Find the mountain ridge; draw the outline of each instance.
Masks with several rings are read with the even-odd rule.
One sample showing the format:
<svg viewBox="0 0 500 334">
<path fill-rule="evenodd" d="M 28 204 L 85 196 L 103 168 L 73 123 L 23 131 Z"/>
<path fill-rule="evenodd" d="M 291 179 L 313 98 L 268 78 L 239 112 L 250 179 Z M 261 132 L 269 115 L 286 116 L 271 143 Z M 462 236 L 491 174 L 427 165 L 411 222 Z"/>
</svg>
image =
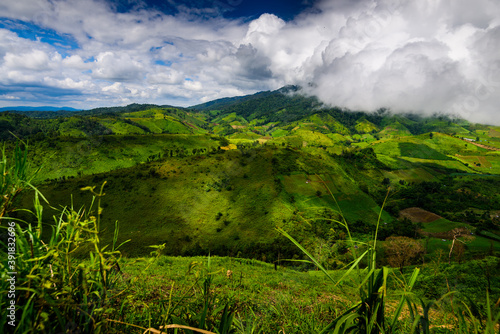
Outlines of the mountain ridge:
<svg viewBox="0 0 500 334">
<path fill-rule="evenodd" d="M 69 111 L 81 111 L 81 109 L 71 108 L 73 107 L 62 106 L 64 107 L 44 106 L 37 107 L 31 106 L 14 106 L 10 107 L 0 107 L 0 112 L 5 111 L 64 111 L 62 110 Z"/>
</svg>

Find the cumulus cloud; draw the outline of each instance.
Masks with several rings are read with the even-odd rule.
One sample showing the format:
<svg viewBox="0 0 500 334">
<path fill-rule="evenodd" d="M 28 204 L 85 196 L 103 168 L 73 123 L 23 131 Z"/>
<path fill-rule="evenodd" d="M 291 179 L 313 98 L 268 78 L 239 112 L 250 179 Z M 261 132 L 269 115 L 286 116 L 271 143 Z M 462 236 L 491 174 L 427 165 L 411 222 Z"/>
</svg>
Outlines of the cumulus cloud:
<svg viewBox="0 0 500 334">
<path fill-rule="evenodd" d="M 270 12 L 252 20 L 224 18 L 221 13 L 228 9 L 214 8 L 189 9 L 170 1 L 167 5 L 178 10 L 169 15 L 140 1 L 128 11 L 116 11 L 121 1 L 91 0 L 18 0 L 0 2 L 0 14 L 9 21 L 0 32 L 0 96 L 3 103 L 14 102 L 68 104 L 81 108 L 132 102 L 190 105 L 221 97 L 253 93 L 260 90 L 275 89 L 287 84 L 302 85 L 304 93 L 317 96 L 327 104 L 368 111 L 383 107 L 391 108 L 394 112 L 451 113 L 474 121 L 500 123 L 500 115 L 497 109 L 500 99 L 500 3 L 493 0 L 478 0 L 473 3 L 467 0 L 318 0 L 315 5 L 288 22 Z M 12 27 L 24 22 L 40 27 L 33 38 L 22 37 Z M 43 37 L 44 28 L 52 38 Z"/>
<path fill-rule="evenodd" d="M 135 81 L 140 80 L 144 72 L 144 68 L 140 61 L 134 59 L 127 54 L 122 53 L 118 54 L 111 52 L 104 52 L 98 54 L 96 57 L 95 64 L 92 71 L 93 77 L 100 79 L 104 79 L 115 82 L 128 81 Z"/>
<path fill-rule="evenodd" d="M 420 112 L 426 114 L 438 112 L 454 114 L 474 121 L 500 124 L 500 114 L 497 108 L 500 101 L 499 68 L 500 55 L 496 51 L 500 45 L 499 24 L 500 4 L 486 0 L 472 4 L 467 1 L 430 1 L 376 0 L 370 1 L 359 1 L 353 5 L 324 1 L 319 6 L 320 12 L 300 18 L 288 29 L 308 32 L 316 44 L 316 48 L 309 48 L 309 54 L 301 54 L 302 63 L 293 70 L 281 74 L 284 78 L 303 85 L 308 93 L 317 96 L 326 103 L 361 110 L 374 110 L 381 107 L 388 107 L 397 112 Z M 274 51 L 267 55 L 272 58 L 278 58 Z M 279 42 L 282 37 L 278 35 L 274 38 Z M 329 26 L 329 20 L 335 20 L 334 24 Z M 289 78 L 290 73 L 296 74 L 293 78 Z"/>
<path fill-rule="evenodd" d="M 0 4 L 0 12 L 12 22 L 19 20 L 38 25 L 40 30 L 47 29 L 63 37 L 69 36 L 78 47 L 73 49 L 60 51 L 56 45 L 44 42 L 43 36 L 30 39 L 21 37 L 6 29 L 0 29 L 0 84 L 8 85 L 10 94 L 26 98 L 27 86 L 36 86 L 38 90 L 46 91 L 49 99 L 51 86 L 61 88 L 58 93 L 64 95 L 64 88 L 68 88 L 67 93 L 75 98 L 75 104 L 82 108 L 90 108 L 97 105 L 104 105 L 127 100 L 122 97 L 128 94 L 128 99 L 133 102 L 194 104 L 209 96 L 218 96 L 239 79 L 234 76 L 239 71 L 229 64 L 235 62 L 235 51 L 246 32 L 246 25 L 238 20 L 228 20 L 216 15 L 198 18 L 181 8 L 178 15 L 167 15 L 155 9 L 140 6 L 128 12 L 115 12 L 115 5 L 109 2 L 98 0 L 79 1 L 75 0 L 37 1 L 20 0 Z M 75 96 L 75 89 L 79 90 L 81 97 Z M 59 104 L 54 99 L 52 104 Z"/>
</svg>

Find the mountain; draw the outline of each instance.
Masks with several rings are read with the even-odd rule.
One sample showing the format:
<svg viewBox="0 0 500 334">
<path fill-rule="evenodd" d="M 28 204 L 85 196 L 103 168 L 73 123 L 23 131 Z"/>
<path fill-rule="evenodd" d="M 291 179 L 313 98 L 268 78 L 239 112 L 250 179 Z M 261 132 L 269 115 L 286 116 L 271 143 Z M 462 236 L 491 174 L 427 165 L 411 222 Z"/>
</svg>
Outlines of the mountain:
<svg viewBox="0 0 500 334">
<path fill-rule="evenodd" d="M 0 108 L 0 112 L 7 112 L 15 114 L 19 114 L 34 118 L 54 118 L 64 116 L 70 116 L 82 111 L 68 107 L 55 107 L 47 106 L 39 107 L 19 106 L 16 107 L 6 107 Z"/>
<path fill-rule="evenodd" d="M 126 106 L 104 107 L 100 107 L 86 110 L 82 110 L 66 107 L 56 108 L 58 107 L 10 107 L 0 108 L 0 112 L 9 112 L 15 114 L 19 114 L 27 116 L 31 118 L 47 119 L 60 117 L 83 116 L 95 116 L 121 114 L 158 108 L 163 109 L 169 109 L 188 110 L 181 107 L 175 107 L 168 105 L 164 105 L 160 106 L 155 104 L 138 104 L 134 103 Z"/>
<path fill-rule="evenodd" d="M 0 108 L 0 112 L 5 111 L 78 111 L 81 109 L 70 108 L 72 107 L 61 107 L 43 106 L 39 107 L 25 106 L 14 106 L 12 107 L 2 107 Z"/>
<path fill-rule="evenodd" d="M 134 103 L 126 106 L 104 107 L 95 108 L 88 110 L 83 111 L 79 114 L 86 115 L 97 115 L 101 114 L 124 113 L 128 113 L 158 108 L 169 109 L 173 109 L 171 108 L 177 109 L 184 110 L 185 108 L 168 105 L 144 104 L 140 104 Z"/>
<path fill-rule="evenodd" d="M 260 119 L 264 122 L 269 122 L 286 119 L 292 121 L 310 114 L 316 109 L 323 108 L 323 104 L 315 97 L 310 97 L 300 94 L 300 88 L 296 86 L 286 86 L 282 88 L 274 91 L 268 91 L 260 92 L 250 95 L 239 97 L 225 98 L 190 107 L 191 109 L 215 115 L 226 114 L 234 112 L 248 120 L 248 121 Z"/>
</svg>

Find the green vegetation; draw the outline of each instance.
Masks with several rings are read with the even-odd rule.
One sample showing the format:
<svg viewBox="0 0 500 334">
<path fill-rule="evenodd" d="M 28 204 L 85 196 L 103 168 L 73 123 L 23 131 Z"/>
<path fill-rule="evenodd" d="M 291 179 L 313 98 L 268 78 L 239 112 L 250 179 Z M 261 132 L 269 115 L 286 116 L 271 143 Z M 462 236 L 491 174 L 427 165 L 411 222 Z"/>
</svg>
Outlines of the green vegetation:
<svg viewBox="0 0 500 334">
<path fill-rule="evenodd" d="M 136 332 L 153 331 L 192 333 L 199 329 L 216 333 L 324 333 L 333 332 L 392 333 L 492 333 L 499 316 L 500 188 L 499 129 L 441 116 L 394 115 L 385 109 L 369 114 L 322 106 L 316 99 L 296 94 L 298 87 L 286 87 L 277 91 L 215 101 L 188 109 L 143 104 L 78 112 L 0 113 L 0 138 L 4 141 L 0 233 L 2 259 L 0 311 L 7 312 L 8 243 L 3 236 L 14 232 L 17 238 L 17 332 Z M 0 325 L 8 326 L 3 312 Z"/>
</svg>

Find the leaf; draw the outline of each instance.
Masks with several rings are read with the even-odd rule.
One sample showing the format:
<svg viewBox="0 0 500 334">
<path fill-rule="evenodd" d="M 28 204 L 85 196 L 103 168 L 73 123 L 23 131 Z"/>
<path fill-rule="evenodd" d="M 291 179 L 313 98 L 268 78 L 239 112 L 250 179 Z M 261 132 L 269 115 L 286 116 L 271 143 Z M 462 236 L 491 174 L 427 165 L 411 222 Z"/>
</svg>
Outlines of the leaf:
<svg viewBox="0 0 500 334">
<path fill-rule="evenodd" d="M 303 253 L 307 255 L 318 268 L 333 282 L 336 283 L 336 282 L 329 274 L 323 266 L 299 243 L 285 231 L 281 228 L 277 226 L 277 231 L 282 234 L 295 244 Z"/>
</svg>

